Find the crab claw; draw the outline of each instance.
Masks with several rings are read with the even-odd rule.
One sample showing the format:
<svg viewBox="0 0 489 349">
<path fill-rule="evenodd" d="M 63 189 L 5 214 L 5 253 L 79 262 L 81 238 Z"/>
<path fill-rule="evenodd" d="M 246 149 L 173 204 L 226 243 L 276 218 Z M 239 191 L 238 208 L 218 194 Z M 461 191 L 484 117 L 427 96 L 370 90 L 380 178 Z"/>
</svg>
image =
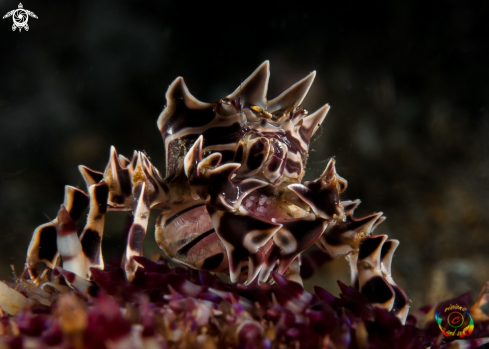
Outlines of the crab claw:
<svg viewBox="0 0 489 349">
<path fill-rule="evenodd" d="M 357 267 L 358 271 L 358 282 L 360 292 L 364 294 L 373 305 L 383 308 L 389 311 L 392 309 L 395 298 L 395 293 L 392 287 L 383 276 L 381 269 L 381 252 L 383 244 L 387 239 L 387 235 L 378 235 L 365 238 L 362 242 L 358 255 Z"/>
<path fill-rule="evenodd" d="M 344 209 L 346 217 L 345 221 L 334 221 L 329 224 L 320 238 L 316 242 L 317 246 L 329 254 L 335 257 L 349 254 L 353 251 L 357 251 L 362 238 L 371 235 L 372 231 L 385 219 L 382 212 L 377 213 L 358 219 L 352 216 L 356 207 L 361 203 L 359 199 L 354 201 L 345 201 L 341 203 Z"/>
<path fill-rule="evenodd" d="M 246 151 L 243 151 L 243 158 L 241 162 L 242 164 L 238 171 L 240 177 L 250 177 L 256 175 L 264 165 L 267 159 L 270 152 L 270 141 L 265 137 L 258 137 L 248 141 L 247 144 Z"/>
<path fill-rule="evenodd" d="M 300 199 L 310 206 L 316 215 L 327 220 L 336 220 L 344 218 L 343 208 L 339 200 L 339 195 L 346 190 L 347 181 L 337 175 L 334 164 L 335 163 L 334 159 L 331 159 L 322 175 L 316 181 L 305 182 L 305 185 L 299 184 L 292 184 L 288 186 Z"/>
<path fill-rule="evenodd" d="M 229 163 L 219 166 L 222 158 L 221 154 L 217 153 L 212 154 L 202 160 L 202 154 L 203 138 L 201 135 L 191 148 L 185 157 L 184 162 L 184 169 L 190 184 L 192 193 L 199 196 L 202 200 L 206 201 L 208 206 L 213 207 L 214 210 L 229 211 L 237 211 L 239 208 L 244 197 L 256 189 L 266 186 L 267 182 L 255 179 L 236 180 L 232 179 L 235 172 L 242 166 L 238 163 Z"/>
<path fill-rule="evenodd" d="M 320 218 L 312 220 L 307 220 L 303 218 L 288 220 L 279 220 L 273 219 L 273 222 L 281 224 L 282 226 L 273 237 L 274 244 L 280 248 L 280 262 L 276 271 L 280 274 L 284 273 L 295 258 L 314 243 L 323 232 L 328 223 L 326 220 Z M 267 261 L 267 266 L 275 261 Z"/>
<path fill-rule="evenodd" d="M 233 175 L 241 165 L 233 162 L 218 167 L 214 169 L 209 169 L 205 174 L 208 178 L 209 184 L 208 191 L 210 198 L 208 205 L 213 206 L 216 210 L 237 211 L 241 205 L 241 203 L 245 196 L 257 189 L 264 187 L 269 184 L 264 181 L 255 179 L 235 180 L 232 179 Z"/>
<path fill-rule="evenodd" d="M 269 179 L 271 183 L 275 183 L 282 177 L 287 161 L 288 149 L 286 144 L 279 141 L 275 139 L 270 139 L 270 146 L 271 154 L 269 154 L 269 159 L 263 172 L 264 176 Z"/>
<path fill-rule="evenodd" d="M 227 253 L 229 263 L 230 277 L 232 282 L 236 282 L 241 272 L 242 261 L 248 257 L 248 277 L 247 284 L 253 281 L 260 271 L 264 260 L 264 254 L 262 249 L 265 245 L 282 226 L 281 224 L 272 223 L 260 220 L 249 215 L 245 210 L 241 209 L 238 213 L 215 210 L 212 206 L 207 205 L 207 209 L 217 234 L 224 245 Z"/>
</svg>

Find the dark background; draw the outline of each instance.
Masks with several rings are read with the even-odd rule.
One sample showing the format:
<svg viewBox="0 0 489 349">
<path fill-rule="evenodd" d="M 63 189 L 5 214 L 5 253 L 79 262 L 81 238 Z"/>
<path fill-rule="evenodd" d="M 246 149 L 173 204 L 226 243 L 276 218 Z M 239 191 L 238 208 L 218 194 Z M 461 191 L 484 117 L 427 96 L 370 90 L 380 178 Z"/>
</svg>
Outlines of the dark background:
<svg viewBox="0 0 489 349">
<path fill-rule="evenodd" d="M 164 148 L 155 122 L 165 104 L 164 91 L 177 76 L 183 76 L 191 92 L 202 101 L 214 101 L 230 93 L 266 58 L 271 62 L 270 98 L 314 70 L 319 74 L 303 106 L 312 112 L 326 102 L 333 106 L 312 146 L 306 179 L 318 177 L 330 156 L 336 156 L 338 173 L 350 182 L 344 199 L 362 199 L 357 216 L 383 211 L 388 219 L 375 231 L 402 241 L 394 259 L 395 279 L 408 292 L 414 307 L 468 290 L 477 291 L 489 276 L 489 194 L 488 27 L 489 3 L 485 1 L 432 1 L 350 2 L 324 1 L 321 7 L 299 1 L 292 8 L 280 3 L 253 5 L 246 3 L 221 6 L 201 2 L 197 5 L 182 1 L 24 1 L 24 8 L 34 12 L 40 19 L 29 18 L 30 31 L 11 32 L 12 18 L 0 20 L 0 279 L 11 279 L 10 264 L 21 270 L 32 230 L 55 216 L 63 198 L 64 184 L 85 187 L 76 167 L 81 164 L 103 171 L 108 160 L 110 144 L 129 157 L 134 149 L 146 151 L 154 164 L 164 172 Z M 104 242 L 106 257 L 123 251 L 122 229 L 126 214 L 110 213 Z M 319 270 L 314 281 L 335 291 L 334 280 L 349 281 L 345 260 L 338 260 Z M 18 7 L 17 1 L 1 1 L 0 15 Z M 147 236 L 147 255 L 157 250 L 153 236 Z"/>
</svg>

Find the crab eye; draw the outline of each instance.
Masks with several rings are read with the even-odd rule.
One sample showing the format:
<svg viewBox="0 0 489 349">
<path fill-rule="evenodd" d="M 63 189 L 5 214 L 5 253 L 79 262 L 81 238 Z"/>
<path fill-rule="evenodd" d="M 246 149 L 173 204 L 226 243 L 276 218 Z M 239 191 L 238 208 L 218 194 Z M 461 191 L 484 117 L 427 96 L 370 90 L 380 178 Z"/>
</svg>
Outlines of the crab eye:
<svg viewBox="0 0 489 349">
<path fill-rule="evenodd" d="M 261 118 L 272 119 L 274 118 L 274 115 L 273 115 L 267 111 L 260 107 L 256 106 L 250 106 L 249 108 L 260 116 Z"/>
<path fill-rule="evenodd" d="M 223 116 L 231 116 L 236 114 L 240 111 L 237 107 L 237 103 L 232 103 L 235 102 L 229 99 L 221 99 L 217 104 L 216 108 L 216 112 L 220 115 Z"/>
<path fill-rule="evenodd" d="M 264 111 L 261 107 L 255 106 L 250 106 L 250 109 L 256 112 L 257 113 L 262 113 Z"/>
</svg>

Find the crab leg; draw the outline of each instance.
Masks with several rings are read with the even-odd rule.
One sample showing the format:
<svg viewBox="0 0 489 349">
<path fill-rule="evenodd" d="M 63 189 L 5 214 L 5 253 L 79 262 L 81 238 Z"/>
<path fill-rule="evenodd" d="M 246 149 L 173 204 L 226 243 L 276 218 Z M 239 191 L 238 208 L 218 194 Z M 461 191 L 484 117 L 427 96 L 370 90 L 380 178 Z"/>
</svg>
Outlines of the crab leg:
<svg viewBox="0 0 489 349">
<path fill-rule="evenodd" d="M 358 259 L 358 251 L 351 251 L 345 258 L 348 262 L 350 267 L 351 277 L 351 283 L 350 281 L 351 286 L 357 290 L 359 290 L 358 275 L 357 263 Z"/>
<path fill-rule="evenodd" d="M 262 268 L 259 275 L 259 281 L 262 282 L 267 282 L 273 269 L 278 265 L 280 256 L 280 249 L 277 245 L 273 244 L 272 245 L 271 247 L 268 251 L 266 255 L 266 259 Z"/>
<path fill-rule="evenodd" d="M 68 212 L 63 204 L 57 218 L 58 222 L 56 227 L 57 235 L 56 245 L 63 262 L 63 269 L 74 273 L 85 278 L 90 275 L 89 267 L 95 267 L 103 269 L 103 260 L 101 250 L 101 246 L 105 217 L 107 210 L 107 204 L 108 188 L 105 182 L 91 185 L 89 189 L 90 207 L 86 225 L 80 237 L 77 236 L 76 222 Z"/>
<path fill-rule="evenodd" d="M 391 275 L 391 264 L 393 255 L 399 244 L 398 240 L 388 239 L 390 240 L 385 241 L 382 247 L 381 254 L 381 270 L 384 277 L 391 286 L 395 292 L 395 296 L 393 306 L 391 311 L 398 316 L 404 325 L 409 311 L 409 300 L 404 290 L 399 287 L 394 281 Z"/>
<path fill-rule="evenodd" d="M 292 184 L 287 187 L 291 190 L 303 201 L 308 204 L 317 216 L 330 221 L 344 218 L 343 208 L 339 200 L 339 195 L 343 193 L 346 190 L 347 182 L 337 174 L 334 166 L 335 160 L 331 159 L 322 175 L 317 180 L 305 183 L 304 185 L 300 184 Z"/>
<path fill-rule="evenodd" d="M 76 223 L 71 217 L 63 204 L 58 214 L 58 223 L 56 227 L 57 235 L 57 248 L 63 262 L 63 268 L 66 270 L 74 273 L 85 278 L 87 277 L 87 270 L 86 261 L 82 251 L 82 246 L 79 239 L 78 239 Z"/>
<path fill-rule="evenodd" d="M 409 309 L 409 300 L 406 294 L 393 280 L 391 274 L 391 265 L 393 254 L 399 244 L 398 240 L 386 240 L 387 236 L 383 235 L 379 235 L 366 238 L 363 240 L 359 251 L 352 252 L 346 258 L 350 265 L 352 279 L 351 284 L 355 289 L 359 290 L 366 295 L 373 304 L 381 307 L 395 314 L 401 321 L 404 325 Z"/>
<path fill-rule="evenodd" d="M 35 267 L 38 261 L 45 262 L 50 268 L 54 268 L 60 247 L 65 250 L 60 250 L 64 263 L 64 268 L 83 276 L 89 275 L 89 267 L 103 268 L 103 261 L 101 249 L 105 215 L 108 210 L 123 210 L 132 208 L 132 193 L 128 193 L 127 188 L 132 188 L 131 176 L 134 168 L 135 158 L 131 162 L 123 157 L 118 157 L 116 150 L 112 146 L 110 161 L 104 173 L 98 172 L 83 166 L 78 167 L 87 185 L 89 194 L 85 194 L 82 190 L 67 186 L 65 190 L 64 210 L 60 211 L 60 216 L 51 222 L 38 227 L 34 233 L 27 253 L 27 265 L 32 275 L 36 275 Z M 77 222 L 90 202 L 90 209 L 85 227 L 78 242 L 74 242 L 73 238 L 76 234 L 76 230 L 72 224 Z M 66 247 L 68 239 L 72 247 Z M 126 166 L 121 165 L 119 158 Z M 81 246 L 79 252 L 77 246 Z"/>
<path fill-rule="evenodd" d="M 239 213 L 219 211 L 215 210 L 211 207 L 207 206 L 207 210 L 211 216 L 213 224 L 217 234 L 223 243 L 226 249 L 229 262 L 230 276 L 232 282 L 236 282 L 241 272 L 242 259 L 249 258 L 248 278 L 246 284 L 252 282 L 258 274 L 263 264 L 264 258 L 263 247 L 282 226 L 281 224 L 271 223 L 249 216 L 245 210 L 241 209 Z"/>
<path fill-rule="evenodd" d="M 128 282 L 133 280 L 138 266 L 132 257 L 142 255 L 143 251 L 143 242 L 147 231 L 148 221 L 150 213 L 150 207 L 169 200 L 171 194 L 169 188 L 163 180 L 154 166 L 149 161 L 143 153 L 139 152 L 135 156 L 133 160 L 134 165 L 130 169 L 133 188 L 133 213 L 134 219 L 131 227 L 128 236 L 124 261 L 124 268 Z"/>
<path fill-rule="evenodd" d="M 104 182 L 91 185 L 89 189 L 90 201 L 90 208 L 85 227 L 80 237 L 81 244 L 83 253 L 86 259 L 86 273 L 89 274 L 89 268 L 92 267 L 103 269 L 104 265 L 101 248 L 105 220 L 105 216 L 107 212 L 107 200 L 109 193 L 109 186 Z"/>
<path fill-rule="evenodd" d="M 134 197 L 136 198 L 135 207 L 133 212 L 134 220 L 129 232 L 126 249 L 124 267 L 128 281 L 133 281 L 137 267 L 137 265 L 132 257 L 142 255 L 142 250 L 144 238 L 146 234 L 149 216 L 150 212 L 148 195 L 145 182 L 140 182 L 134 188 Z"/>
<path fill-rule="evenodd" d="M 387 239 L 387 235 L 378 235 L 365 238 L 361 243 L 357 261 L 358 279 L 359 289 L 369 300 L 372 304 L 390 311 L 394 303 L 395 295 L 393 288 L 391 286 L 383 276 L 381 269 L 381 252 L 383 244 Z"/>
<path fill-rule="evenodd" d="M 335 257 L 346 255 L 354 251 L 358 251 L 359 245 L 363 237 L 369 236 L 378 225 L 385 220 L 381 212 L 377 213 L 358 219 L 353 216 L 353 212 L 359 204 L 361 200 L 345 201 L 341 203 L 344 208 L 345 215 L 346 217 L 344 221 L 334 221 L 329 224 L 320 238 L 316 241 L 316 245 L 325 252 Z"/>
<path fill-rule="evenodd" d="M 103 175 L 103 181 L 90 187 L 91 208 L 85 229 L 80 238 L 82 242 L 83 251 L 87 259 L 89 267 L 103 268 L 103 261 L 101 249 L 101 244 L 103 232 L 104 218 L 107 211 L 133 210 L 134 221 L 129 233 L 126 250 L 124 265 L 128 280 L 132 280 L 137 267 L 136 263 L 132 260 L 132 256 L 138 256 L 142 254 L 142 244 L 146 233 L 150 207 L 168 201 L 171 197 L 174 201 L 179 199 L 178 195 L 173 195 L 157 170 L 141 152 L 135 152 L 131 161 L 116 153 L 115 147 L 111 147 L 110 160 Z M 93 182 L 93 177 L 97 178 L 99 173 L 85 168 L 80 168 L 88 185 Z"/>
<path fill-rule="evenodd" d="M 88 189 L 91 185 L 96 184 L 103 180 L 104 174 L 101 172 L 95 171 L 85 166 L 79 164 L 78 168 L 86 184 L 86 185 Z"/>
<path fill-rule="evenodd" d="M 51 222 L 39 226 L 34 232 L 27 253 L 27 266 L 31 274 L 37 276 L 36 268 L 37 262 L 45 262 L 51 269 L 55 266 L 58 255 L 58 250 L 56 245 L 57 235 L 56 228 L 58 224 L 58 218 L 56 218 Z M 87 194 L 81 190 L 70 186 L 65 186 L 64 204 L 63 205 L 73 221 L 77 222 L 80 218 L 83 212 L 87 208 L 89 200 Z"/>
<path fill-rule="evenodd" d="M 273 221 L 282 225 L 282 226 L 273 237 L 274 247 L 274 251 L 270 251 L 271 253 L 267 254 L 267 258 L 264 269 L 264 273 L 260 275 L 260 280 L 264 281 L 268 278 L 269 274 L 275 265 L 277 258 L 281 261 L 276 269 L 279 274 L 283 274 L 298 255 L 312 245 L 323 232 L 328 223 L 326 220 L 320 218 L 309 220 L 302 218 L 290 220 L 275 220 Z M 277 256 L 276 248 L 280 249 Z"/>
<path fill-rule="evenodd" d="M 88 294 L 89 289 L 92 285 L 92 282 L 86 279 L 86 277 L 82 277 L 77 274 L 67 270 L 60 267 L 55 267 L 53 275 L 62 277 L 67 285 L 71 288 L 78 291 L 82 294 Z"/>
</svg>

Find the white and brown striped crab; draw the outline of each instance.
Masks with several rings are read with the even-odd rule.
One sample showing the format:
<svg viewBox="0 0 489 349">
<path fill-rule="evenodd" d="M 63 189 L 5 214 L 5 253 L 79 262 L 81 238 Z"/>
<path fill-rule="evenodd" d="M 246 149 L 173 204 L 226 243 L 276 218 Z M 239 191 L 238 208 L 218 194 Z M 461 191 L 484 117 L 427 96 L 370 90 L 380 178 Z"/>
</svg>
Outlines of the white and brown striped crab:
<svg viewBox="0 0 489 349">
<path fill-rule="evenodd" d="M 132 161 L 118 154 L 112 146 L 109 163 L 103 173 L 79 166 L 88 188 L 88 193 L 70 186 L 66 187 L 65 200 L 56 219 L 35 229 L 28 251 L 27 266 L 35 276 L 37 263 L 42 262 L 52 268 L 62 262 L 63 269 L 90 279 L 90 267 L 104 268 L 101 247 L 105 216 L 108 211 L 133 210 L 134 218 L 128 237 L 124 263 L 127 279 L 132 280 L 138 267 L 132 256 L 142 255 L 142 243 L 146 233 L 150 208 L 161 209 L 156 226 L 156 240 L 161 249 L 174 261 L 192 268 L 229 274 L 234 283 L 241 275 L 247 284 L 255 280 L 266 281 L 272 270 L 300 282 L 297 271 L 300 253 L 315 243 L 324 251 L 334 256 L 350 256 L 354 282 L 360 290 L 371 280 L 377 279 L 375 289 L 384 289 L 383 300 L 374 297 L 371 301 L 381 303 L 394 297 L 394 284 L 390 276 L 390 259 L 397 243 L 382 236 L 365 245 L 357 259 L 360 245 L 383 220 L 381 212 L 359 219 L 352 216 L 360 200 L 340 202 L 340 195 L 346 190 L 347 182 L 336 173 L 334 160 L 330 160 L 319 179 L 302 184 L 310 140 L 328 112 L 328 104 L 309 116 L 306 110 L 299 107 L 314 80 L 315 71 L 271 101 L 266 98 L 270 64 L 266 61 L 230 95 L 214 103 L 203 103 L 191 96 L 181 76 L 171 84 L 166 95 L 167 105 L 158 119 L 158 126 L 165 142 L 167 171 L 164 178 L 142 152 L 135 152 Z M 86 226 L 78 237 L 76 223 L 88 206 L 89 210 Z M 386 259 L 385 266 L 380 267 L 381 260 Z"/>
</svg>

